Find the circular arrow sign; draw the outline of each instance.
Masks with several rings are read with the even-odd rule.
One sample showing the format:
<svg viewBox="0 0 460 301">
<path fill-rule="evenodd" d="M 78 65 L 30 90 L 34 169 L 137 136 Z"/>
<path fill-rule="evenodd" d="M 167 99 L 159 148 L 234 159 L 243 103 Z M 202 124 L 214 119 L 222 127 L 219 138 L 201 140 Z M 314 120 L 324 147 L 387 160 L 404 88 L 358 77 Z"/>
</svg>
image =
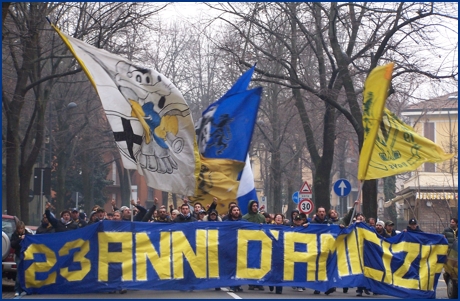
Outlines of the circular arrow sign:
<svg viewBox="0 0 460 301">
<path fill-rule="evenodd" d="M 292 198 L 293 202 L 296 204 L 300 203 L 299 202 L 299 192 L 297 191 L 293 193 Z"/>
<path fill-rule="evenodd" d="M 344 197 L 351 193 L 351 188 L 352 190 L 351 184 L 348 180 L 344 179 L 340 179 L 336 181 L 333 186 L 333 189 L 336 195 L 337 195 L 340 197 Z"/>
<path fill-rule="evenodd" d="M 301 213 L 308 214 L 312 212 L 314 208 L 314 206 L 312 200 L 307 198 L 308 199 L 303 199 L 299 202 L 298 207 L 298 208 Z"/>
</svg>

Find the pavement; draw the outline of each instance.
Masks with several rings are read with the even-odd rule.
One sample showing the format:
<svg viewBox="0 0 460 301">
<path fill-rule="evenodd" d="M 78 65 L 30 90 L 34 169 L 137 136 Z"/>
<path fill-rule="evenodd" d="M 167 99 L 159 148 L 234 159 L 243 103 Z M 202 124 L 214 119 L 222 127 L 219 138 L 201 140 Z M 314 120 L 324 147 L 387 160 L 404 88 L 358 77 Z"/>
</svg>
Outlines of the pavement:
<svg viewBox="0 0 460 301">
<path fill-rule="evenodd" d="M 276 295 L 268 290 L 268 286 L 265 286 L 265 291 L 249 291 L 244 285 L 244 292 L 240 293 L 229 292 L 228 288 L 222 288 L 222 291 L 216 291 L 213 289 L 198 291 L 153 291 L 149 290 L 139 291 L 130 291 L 126 294 L 91 293 L 87 294 L 76 294 L 36 295 L 26 295 L 14 298 L 14 281 L 5 279 L 2 279 L 2 299 L 62 299 L 112 299 L 152 299 L 154 295 L 154 299 L 210 299 L 214 300 L 221 299 L 280 299 L 317 299 L 352 299 L 356 301 L 358 299 L 374 299 L 374 301 L 386 299 L 397 299 L 399 298 L 382 295 L 373 295 L 360 297 L 356 298 L 355 288 L 351 288 L 347 294 L 342 293 L 342 289 L 336 289 L 338 291 L 328 296 L 323 294 L 315 296 L 310 288 L 303 292 L 298 292 L 290 287 L 284 287 L 282 295 Z M 447 294 L 446 285 L 441 276 L 438 283 L 436 299 L 448 299 Z"/>
</svg>

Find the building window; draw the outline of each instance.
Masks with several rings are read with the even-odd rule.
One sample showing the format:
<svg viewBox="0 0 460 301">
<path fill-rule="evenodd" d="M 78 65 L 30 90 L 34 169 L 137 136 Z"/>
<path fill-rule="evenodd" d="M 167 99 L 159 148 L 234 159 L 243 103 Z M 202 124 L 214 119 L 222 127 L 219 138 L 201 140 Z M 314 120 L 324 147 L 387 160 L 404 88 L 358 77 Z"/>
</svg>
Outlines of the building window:
<svg viewBox="0 0 460 301">
<path fill-rule="evenodd" d="M 435 142 L 435 124 L 432 122 L 425 122 L 424 125 L 424 136 L 434 142 Z M 433 163 L 428 163 L 428 162 L 424 164 L 424 171 L 427 172 L 435 172 L 435 164 Z"/>
<path fill-rule="evenodd" d="M 155 190 L 153 188 L 149 187 L 148 186 L 147 196 L 147 200 L 154 200 L 154 194 Z"/>
</svg>

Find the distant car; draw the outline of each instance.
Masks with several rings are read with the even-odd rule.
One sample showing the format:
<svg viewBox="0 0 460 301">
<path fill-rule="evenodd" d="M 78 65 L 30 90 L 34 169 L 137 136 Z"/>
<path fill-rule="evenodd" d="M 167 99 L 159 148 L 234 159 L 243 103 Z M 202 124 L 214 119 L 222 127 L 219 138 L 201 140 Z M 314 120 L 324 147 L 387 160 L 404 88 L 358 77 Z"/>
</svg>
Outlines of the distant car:
<svg viewBox="0 0 460 301">
<path fill-rule="evenodd" d="M 10 243 L 12 235 L 16 229 L 16 224 L 18 220 L 17 217 L 9 215 L 2 215 L 2 278 L 15 279 L 16 277 L 16 270 L 17 268 L 15 260 L 15 253 L 13 248 L 11 248 L 11 243 Z"/>
<path fill-rule="evenodd" d="M 443 276 L 447 286 L 447 294 L 450 299 L 458 299 L 458 240 L 456 239 L 449 248 L 446 262 L 444 265 L 444 272 Z"/>
<path fill-rule="evenodd" d="M 15 216 L 7 215 L 2 215 L 2 278 L 6 278 L 15 280 L 17 271 L 17 268 L 15 260 L 15 253 L 13 248 L 11 248 L 11 237 L 16 229 L 16 224 L 19 219 Z M 35 234 L 36 226 L 26 226 L 26 231 Z"/>
</svg>

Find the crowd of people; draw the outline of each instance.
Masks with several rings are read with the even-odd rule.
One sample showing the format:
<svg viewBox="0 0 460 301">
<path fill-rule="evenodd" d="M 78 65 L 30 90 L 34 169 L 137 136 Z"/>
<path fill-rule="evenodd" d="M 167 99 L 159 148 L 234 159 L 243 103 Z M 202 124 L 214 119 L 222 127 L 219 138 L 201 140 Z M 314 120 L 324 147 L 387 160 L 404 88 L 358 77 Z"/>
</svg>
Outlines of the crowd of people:
<svg viewBox="0 0 460 301">
<path fill-rule="evenodd" d="M 131 199 L 132 210 L 127 205 L 117 209 L 115 200 L 111 201 L 112 211 L 106 212 L 101 206 L 94 206 L 89 216 L 75 208 L 62 211 L 58 217 L 51 212 L 52 206 L 47 202 L 40 226 L 36 229 L 36 234 L 42 234 L 75 230 L 104 220 L 170 223 L 204 222 L 219 222 L 223 221 L 240 222 L 245 221 L 260 224 L 272 224 L 290 227 L 307 227 L 311 224 L 336 224 L 343 228 L 355 223 L 365 222 L 369 226 L 373 228 L 379 237 L 387 238 L 400 234 L 394 228 L 395 224 L 389 220 L 385 222 L 372 218 L 366 219 L 362 213 L 354 211 L 354 207 L 341 219 L 336 210 L 331 209 L 326 213 L 325 207 L 318 207 L 315 214 L 310 218 L 297 210 L 293 210 L 288 219 L 281 213 L 272 214 L 267 212 L 255 201 L 249 202 L 247 214 L 242 215 L 237 202 L 229 202 L 227 213 L 219 214 L 217 210 L 217 201 L 216 197 L 211 204 L 205 207 L 197 201 L 192 205 L 185 197 L 183 204 L 176 210 L 171 204 L 168 211 L 165 205 L 158 206 L 158 199 L 155 198 L 153 206 L 148 210 L 135 201 Z M 25 235 L 32 234 L 27 232 L 23 222 L 19 221 L 10 242 L 16 253 L 16 263 L 19 264 L 21 247 L 20 243 Z M 458 238 L 458 218 L 451 218 L 450 227 L 445 229 L 442 234 L 446 237 L 450 245 Z M 419 227 L 416 219 L 411 218 L 403 231 L 416 232 L 423 232 Z M 370 295 L 370 289 L 365 287 L 358 287 L 356 291 L 357 296 Z M 283 286 L 269 286 L 269 290 L 282 295 Z M 23 291 L 16 276 L 15 292 L 17 297 Z M 264 287 L 260 285 L 249 285 L 249 290 L 255 290 L 264 291 Z M 231 286 L 229 292 L 243 292 L 242 286 Z M 328 295 L 336 291 L 336 287 L 323 292 Z M 292 287 L 299 292 L 303 292 L 307 288 L 299 287 Z M 120 289 L 120 294 L 126 293 L 127 289 Z M 343 293 L 347 293 L 349 288 L 343 288 Z M 321 294 L 319 290 L 314 290 L 314 294 Z M 355 202 L 355 206 L 359 203 Z"/>
</svg>

